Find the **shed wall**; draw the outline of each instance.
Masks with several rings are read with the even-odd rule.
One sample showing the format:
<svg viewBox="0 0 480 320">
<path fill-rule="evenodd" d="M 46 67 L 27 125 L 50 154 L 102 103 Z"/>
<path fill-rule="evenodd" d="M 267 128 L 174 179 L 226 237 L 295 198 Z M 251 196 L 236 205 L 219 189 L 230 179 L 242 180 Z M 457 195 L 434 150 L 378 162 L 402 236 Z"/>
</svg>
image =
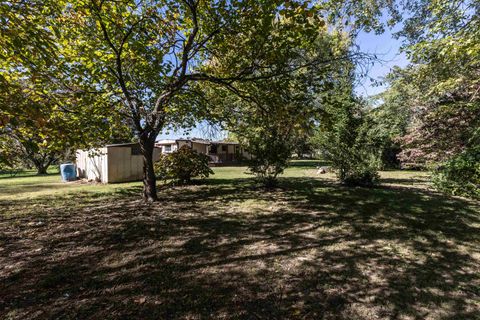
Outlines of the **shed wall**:
<svg viewBox="0 0 480 320">
<path fill-rule="evenodd" d="M 113 183 L 133 181 L 137 181 L 143 179 L 143 156 L 132 154 L 132 146 L 115 146 L 85 151 L 79 149 L 76 154 L 77 176 L 80 178 L 85 178 L 89 180 L 101 181 L 103 183 Z M 154 148 L 153 160 L 158 162 L 161 152 L 161 148 Z"/>
<path fill-rule="evenodd" d="M 141 180 L 143 176 L 143 159 L 142 155 L 132 155 L 132 146 L 126 146 L 124 147 L 108 147 L 108 182 L 112 183 L 132 181 Z"/>
<path fill-rule="evenodd" d="M 108 182 L 111 183 L 125 182 L 142 180 L 143 176 L 143 156 L 132 154 L 132 146 L 128 146 L 124 147 L 108 147 Z M 153 152 L 153 162 L 158 161 L 161 153 L 161 148 L 155 148 Z"/>
<path fill-rule="evenodd" d="M 77 177 L 81 178 L 85 178 L 89 180 L 99 181 L 104 183 L 108 183 L 108 161 L 107 148 L 98 148 L 100 149 L 84 150 L 78 150 L 76 154 Z"/>
</svg>

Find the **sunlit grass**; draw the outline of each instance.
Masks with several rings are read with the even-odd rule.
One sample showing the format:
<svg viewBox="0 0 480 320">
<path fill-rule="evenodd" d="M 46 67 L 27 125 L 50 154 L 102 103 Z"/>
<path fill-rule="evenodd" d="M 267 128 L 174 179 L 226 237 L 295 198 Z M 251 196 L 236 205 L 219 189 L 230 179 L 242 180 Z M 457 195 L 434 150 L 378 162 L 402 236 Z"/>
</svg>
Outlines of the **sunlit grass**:
<svg viewBox="0 0 480 320">
<path fill-rule="evenodd" d="M 141 182 L 137 182 L 110 184 L 103 184 L 81 180 L 73 182 L 62 182 L 60 175 L 56 169 L 51 169 L 49 175 L 35 175 L 33 171 L 27 171 L 20 175 L 14 177 L 10 177 L 6 175 L 0 176 L 0 200 L 38 199 L 56 197 L 69 198 L 79 195 L 85 196 L 89 194 L 97 197 L 103 194 L 110 195 L 141 186 Z M 429 177 L 428 173 L 415 171 L 386 171 L 381 173 L 382 181 L 383 184 L 395 186 L 403 186 L 407 185 L 425 188 L 429 186 Z M 318 161 L 307 161 L 294 161 L 291 164 L 280 177 L 280 179 L 298 177 L 320 179 L 330 181 L 335 181 L 335 174 L 331 172 L 324 174 L 317 174 L 317 167 L 325 163 Z M 254 179 L 254 175 L 250 173 L 247 167 L 243 166 L 236 166 L 234 167 L 214 167 L 213 170 L 215 174 L 210 176 L 209 180 Z"/>
</svg>

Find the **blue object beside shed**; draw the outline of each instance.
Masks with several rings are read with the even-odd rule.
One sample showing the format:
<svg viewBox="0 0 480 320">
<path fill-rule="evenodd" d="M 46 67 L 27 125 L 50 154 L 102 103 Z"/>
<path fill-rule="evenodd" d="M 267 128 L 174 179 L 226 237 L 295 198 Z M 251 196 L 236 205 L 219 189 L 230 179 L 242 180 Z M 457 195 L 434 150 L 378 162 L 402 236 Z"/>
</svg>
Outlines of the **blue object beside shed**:
<svg viewBox="0 0 480 320">
<path fill-rule="evenodd" d="M 76 180 L 76 168 L 75 164 L 69 163 L 65 164 L 61 164 L 60 167 L 60 171 L 62 179 L 62 181 L 72 181 Z"/>
</svg>

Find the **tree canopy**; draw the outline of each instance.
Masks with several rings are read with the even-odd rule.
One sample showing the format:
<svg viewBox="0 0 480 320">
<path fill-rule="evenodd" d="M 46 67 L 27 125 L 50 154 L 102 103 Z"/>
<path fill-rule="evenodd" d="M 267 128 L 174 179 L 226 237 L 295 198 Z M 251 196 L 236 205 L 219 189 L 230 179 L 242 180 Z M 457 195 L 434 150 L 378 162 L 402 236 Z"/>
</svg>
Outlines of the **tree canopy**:
<svg viewBox="0 0 480 320">
<path fill-rule="evenodd" d="M 477 148 L 480 143 L 480 63 L 479 3 L 475 1 L 410 1 L 407 8 L 412 14 L 404 21 L 404 28 L 397 34 L 405 39 L 404 49 L 412 63 L 404 70 L 396 69 L 387 78 L 391 86 L 382 96 L 384 110 L 398 110 L 394 119 L 402 123 L 401 130 L 394 134 L 402 149 L 398 156 L 402 162 L 417 164 L 435 169 L 437 186 L 443 190 L 458 194 L 478 195 L 480 155 Z M 386 119 L 381 120 L 387 124 Z"/>
<path fill-rule="evenodd" d="M 69 3 L 64 7 L 62 17 L 57 19 L 58 27 L 62 30 L 57 39 L 65 62 L 63 68 L 72 74 L 67 80 L 79 87 L 101 92 L 105 100 L 119 103 L 116 110 L 130 122 L 140 142 L 145 159 L 144 199 L 156 200 L 155 178 L 152 160 L 153 145 L 159 132 L 170 125 L 188 125 L 210 113 L 209 104 L 202 92 L 201 86 L 208 83 L 217 90 L 226 90 L 243 99 L 243 90 L 264 90 L 271 81 L 279 81 L 307 66 L 330 64 L 332 61 L 320 55 L 314 55 L 292 64 L 292 56 L 299 53 L 299 48 L 315 42 L 318 37 L 326 33 L 326 22 L 322 19 L 318 8 L 311 1 L 199 1 L 195 0 L 173 1 L 108 1 L 89 0 Z"/>
<path fill-rule="evenodd" d="M 362 139 L 393 163 L 396 155 L 404 162 L 417 161 L 439 165 L 467 153 L 471 156 L 479 142 L 480 61 L 479 2 L 469 0 L 447 0 L 365 1 L 337 0 L 322 1 L 304 0 L 283 1 L 277 0 L 121 0 L 0 1 L 0 118 L 3 146 L 17 145 L 21 151 L 27 146 L 37 155 L 57 154 L 69 148 L 88 147 L 117 139 L 131 139 L 132 133 L 140 143 L 144 161 L 144 199 L 157 200 L 154 167 L 152 158 L 155 139 L 164 128 L 188 127 L 203 119 L 218 121 L 227 129 L 234 131 L 257 155 L 252 171 L 274 177 L 281 172 L 298 138 L 308 136 L 319 123 L 339 137 L 344 134 L 350 120 L 362 118 L 354 131 L 355 141 Z M 360 101 L 353 94 L 354 72 L 368 57 L 356 51 L 355 38 L 360 31 L 382 33 L 386 28 L 401 24 L 401 29 L 396 34 L 412 63 L 407 68 L 394 70 L 386 79 L 390 86 L 373 109 L 347 107 Z M 359 151 L 349 145 L 345 152 Z M 346 99 L 333 99 L 335 92 Z M 274 159 L 272 154 L 283 155 Z"/>
</svg>

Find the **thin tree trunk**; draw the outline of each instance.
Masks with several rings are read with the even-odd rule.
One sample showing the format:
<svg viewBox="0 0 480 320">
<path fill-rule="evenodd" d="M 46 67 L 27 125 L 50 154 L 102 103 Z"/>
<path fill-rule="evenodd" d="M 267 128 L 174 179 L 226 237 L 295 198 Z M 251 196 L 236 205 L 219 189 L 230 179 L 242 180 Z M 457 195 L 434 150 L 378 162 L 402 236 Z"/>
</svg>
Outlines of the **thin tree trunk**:
<svg viewBox="0 0 480 320">
<path fill-rule="evenodd" d="M 157 194 L 156 183 L 156 178 L 154 170 L 153 154 L 155 139 L 150 139 L 148 138 L 144 139 L 140 138 L 140 143 L 143 156 L 144 167 L 143 186 L 143 199 L 148 202 L 154 202 L 158 200 Z"/>
</svg>

